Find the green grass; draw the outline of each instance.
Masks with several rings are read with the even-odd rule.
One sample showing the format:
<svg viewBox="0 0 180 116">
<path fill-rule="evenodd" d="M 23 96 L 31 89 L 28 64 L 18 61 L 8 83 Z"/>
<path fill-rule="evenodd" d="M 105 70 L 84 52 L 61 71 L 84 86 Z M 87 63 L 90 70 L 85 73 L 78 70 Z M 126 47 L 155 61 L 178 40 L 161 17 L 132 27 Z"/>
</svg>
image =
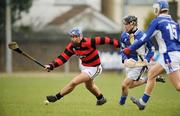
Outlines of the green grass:
<svg viewBox="0 0 180 116">
<path fill-rule="evenodd" d="M 18 73 L 9 75 L 5 74 L 0 74 L 0 116 L 180 116 L 180 93 L 176 92 L 172 85 L 170 84 L 168 79 L 165 79 L 168 81 L 164 84 L 157 84 L 152 96 L 148 105 L 144 111 L 139 111 L 137 108 L 128 98 L 126 104 L 120 107 L 118 103 L 120 94 L 120 88 L 123 77 L 123 73 L 104 73 L 99 77 L 95 81 L 98 86 L 104 94 L 108 101 L 105 105 L 101 106 L 96 106 L 96 98 L 92 95 L 85 89 L 84 84 L 79 86 L 70 94 L 66 96 L 61 100 L 53 104 L 45 105 L 42 103 L 46 95 L 54 94 L 58 92 L 62 87 L 70 81 L 75 74 L 70 74 L 66 75 L 59 73 Z M 143 94 L 144 86 L 143 86 L 132 89 L 129 93 L 129 96 L 134 96 L 139 97 Z"/>
</svg>

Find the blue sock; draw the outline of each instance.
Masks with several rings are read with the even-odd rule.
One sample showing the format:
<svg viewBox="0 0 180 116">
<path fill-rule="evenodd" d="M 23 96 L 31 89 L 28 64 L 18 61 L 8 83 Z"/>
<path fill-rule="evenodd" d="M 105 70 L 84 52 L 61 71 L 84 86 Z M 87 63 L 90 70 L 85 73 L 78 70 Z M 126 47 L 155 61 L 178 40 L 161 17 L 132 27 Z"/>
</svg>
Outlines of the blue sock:
<svg viewBox="0 0 180 116">
<path fill-rule="evenodd" d="M 150 96 L 144 93 L 144 95 L 142 97 L 143 102 L 147 103 L 150 97 Z"/>
<path fill-rule="evenodd" d="M 121 96 L 119 103 L 120 105 L 124 105 L 126 100 L 127 96 Z"/>
</svg>

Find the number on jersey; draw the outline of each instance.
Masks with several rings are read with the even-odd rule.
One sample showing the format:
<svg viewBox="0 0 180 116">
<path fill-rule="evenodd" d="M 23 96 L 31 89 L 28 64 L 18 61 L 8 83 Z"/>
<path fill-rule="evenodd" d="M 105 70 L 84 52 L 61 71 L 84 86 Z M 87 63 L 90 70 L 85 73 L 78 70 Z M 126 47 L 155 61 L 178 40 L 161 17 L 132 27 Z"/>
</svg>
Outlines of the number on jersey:
<svg viewBox="0 0 180 116">
<path fill-rule="evenodd" d="M 180 37 L 179 39 L 177 33 L 178 35 L 177 30 L 177 29 L 175 24 L 171 24 L 169 23 L 166 27 L 166 28 L 169 32 L 171 41 L 172 40 L 176 40 L 180 42 Z"/>
</svg>

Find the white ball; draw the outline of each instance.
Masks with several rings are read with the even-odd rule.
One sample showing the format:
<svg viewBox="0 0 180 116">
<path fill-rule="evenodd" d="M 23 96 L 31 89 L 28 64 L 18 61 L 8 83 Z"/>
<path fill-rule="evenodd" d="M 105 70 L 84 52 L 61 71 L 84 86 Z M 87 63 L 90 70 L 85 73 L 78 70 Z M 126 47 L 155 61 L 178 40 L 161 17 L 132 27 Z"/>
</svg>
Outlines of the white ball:
<svg viewBox="0 0 180 116">
<path fill-rule="evenodd" d="M 47 101 L 46 99 L 44 102 L 45 105 L 48 105 L 49 103 L 48 99 Z"/>
</svg>

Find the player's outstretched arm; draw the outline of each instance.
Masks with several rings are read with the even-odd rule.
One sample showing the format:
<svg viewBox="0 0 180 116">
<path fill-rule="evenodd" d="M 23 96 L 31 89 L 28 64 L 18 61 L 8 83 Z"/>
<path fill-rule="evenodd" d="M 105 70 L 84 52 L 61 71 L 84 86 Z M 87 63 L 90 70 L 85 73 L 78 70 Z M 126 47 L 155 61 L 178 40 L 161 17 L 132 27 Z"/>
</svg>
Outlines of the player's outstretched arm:
<svg viewBox="0 0 180 116">
<path fill-rule="evenodd" d="M 99 45 L 108 44 L 112 45 L 117 48 L 121 47 L 120 46 L 118 39 L 112 38 L 110 38 L 106 36 L 107 37 L 96 37 L 91 40 L 92 42 L 92 46 Z"/>
<path fill-rule="evenodd" d="M 69 59 L 74 53 L 72 49 L 72 46 L 73 45 L 69 44 L 64 51 L 64 52 L 61 53 L 55 60 L 51 62 L 47 65 L 45 65 L 45 70 L 49 71 L 48 72 L 61 65 L 62 65 L 68 61 Z"/>
<path fill-rule="evenodd" d="M 146 56 L 145 55 L 145 59 L 149 62 L 150 62 L 150 59 L 154 56 L 154 52 L 152 43 L 149 41 L 148 41 L 146 45 L 146 46 L 148 50 L 148 52 Z"/>
</svg>

